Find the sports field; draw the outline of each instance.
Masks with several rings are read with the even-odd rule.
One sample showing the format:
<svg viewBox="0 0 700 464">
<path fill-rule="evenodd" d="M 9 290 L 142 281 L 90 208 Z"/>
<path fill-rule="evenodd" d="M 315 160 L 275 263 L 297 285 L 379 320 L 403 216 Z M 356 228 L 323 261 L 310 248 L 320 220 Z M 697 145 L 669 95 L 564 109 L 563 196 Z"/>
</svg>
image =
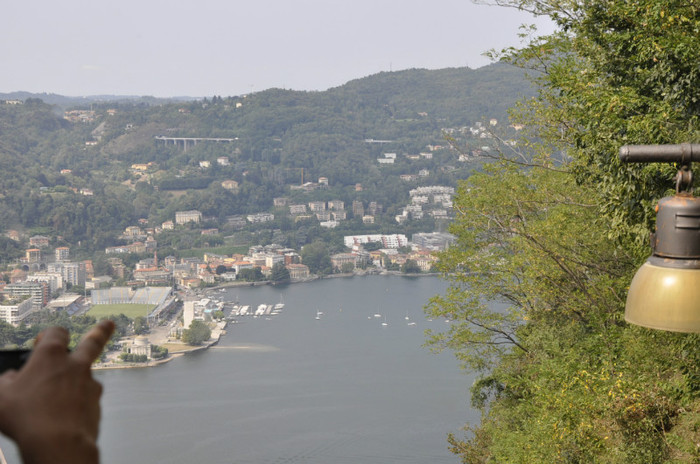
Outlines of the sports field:
<svg viewBox="0 0 700 464">
<path fill-rule="evenodd" d="M 147 304 L 102 304 L 98 305 L 93 305 L 87 314 L 95 317 L 98 319 L 109 316 L 123 314 L 129 318 L 133 319 L 139 316 L 147 316 L 155 307 L 155 305 Z"/>
</svg>

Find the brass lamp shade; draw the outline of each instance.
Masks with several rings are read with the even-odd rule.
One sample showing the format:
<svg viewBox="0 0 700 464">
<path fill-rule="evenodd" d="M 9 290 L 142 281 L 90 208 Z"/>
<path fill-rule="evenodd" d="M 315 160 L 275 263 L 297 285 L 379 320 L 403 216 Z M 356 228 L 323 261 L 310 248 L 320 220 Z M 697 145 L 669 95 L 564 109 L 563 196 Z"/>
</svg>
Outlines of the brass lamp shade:
<svg viewBox="0 0 700 464">
<path fill-rule="evenodd" d="M 620 161 L 638 163 L 671 162 L 680 164 L 676 178 L 676 195 L 662 198 L 656 208 L 656 231 L 651 237 L 652 255 L 637 272 L 630 284 L 624 318 L 630 323 L 650 328 L 678 332 L 700 333 L 700 198 L 692 195 L 693 174 L 691 164 L 700 160 L 700 144 L 685 143 L 678 145 L 631 145 L 620 148 Z"/>
<path fill-rule="evenodd" d="M 700 333 L 700 269 L 668 267 L 654 263 L 649 260 L 639 269 L 632 280 L 628 294 L 625 312 L 625 320 L 630 323 L 650 328 L 678 332 L 689 332 Z"/>
</svg>

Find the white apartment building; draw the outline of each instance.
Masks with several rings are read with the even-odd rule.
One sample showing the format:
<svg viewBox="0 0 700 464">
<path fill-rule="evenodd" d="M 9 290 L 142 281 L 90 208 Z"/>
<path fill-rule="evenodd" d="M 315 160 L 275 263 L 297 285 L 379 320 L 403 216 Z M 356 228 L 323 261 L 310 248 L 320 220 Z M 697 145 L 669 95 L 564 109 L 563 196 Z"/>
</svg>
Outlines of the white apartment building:
<svg viewBox="0 0 700 464">
<path fill-rule="evenodd" d="M 15 303 L 11 302 L 7 302 L 4 304 L 0 304 L 0 319 L 14 326 L 18 325 L 21 320 L 32 310 L 32 298 L 27 298 L 22 301 Z"/>
<path fill-rule="evenodd" d="M 302 204 L 294 204 L 296 205 L 291 205 L 289 206 L 289 210 L 290 214 L 294 215 L 307 213 L 306 212 L 306 205 Z"/>
<path fill-rule="evenodd" d="M 247 216 L 247 220 L 252 223 L 262 223 L 272 221 L 274 220 L 274 215 L 270 213 L 255 213 L 257 214 L 252 214 Z"/>
<path fill-rule="evenodd" d="M 27 277 L 27 281 L 34 282 L 46 282 L 49 286 L 50 292 L 53 293 L 59 290 L 64 288 L 64 282 L 62 274 L 58 272 L 39 272 L 34 274 Z"/>
<path fill-rule="evenodd" d="M 353 248 L 353 245 L 362 244 L 372 242 L 378 242 L 382 243 L 384 248 L 397 248 L 408 245 L 408 238 L 403 234 L 392 234 L 390 235 L 375 234 L 365 235 L 344 236 L 344 245 L 349 248 Z"/>
<path fill-rule="evenodd" d="M 84 286 L 86 275 L 85 266 L 83 262 L 58 262 L 54 263 L 50 263 L 47 267 L 47 271 L 50 273 L 60 273 L 62 276 L 65 283 L 69 283 L 72 285 Z"/>
<path fill-rule="evenodd" d="M 274 265 L 279 263 L 284 264 L 285 260 L 284 255 L 278 254 L 267 254 L 265 258 L 265 266 L 272 268 Z"/>
<path fill-rule="evenodd" d="M 181 225 L 190 222 L 200 223 L 202 218 L 202 213 L 196 210 L 191 210 L 189 211 L 180 211 L 176 212 L 175 221 L 176 224 Z"/>
</svg>

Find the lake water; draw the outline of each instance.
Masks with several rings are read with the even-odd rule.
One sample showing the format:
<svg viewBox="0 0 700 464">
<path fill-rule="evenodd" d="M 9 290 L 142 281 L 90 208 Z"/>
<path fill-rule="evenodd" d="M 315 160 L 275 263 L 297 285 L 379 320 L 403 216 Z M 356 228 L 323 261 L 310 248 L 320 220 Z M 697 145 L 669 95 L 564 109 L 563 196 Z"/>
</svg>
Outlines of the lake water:
<svg viewBox="0 0 700 464">
<path fill-rule="evenodd" d="M 452 353 L 433 354 L 423 346 L 425 328 L 443 329 L 448 325 L 440 320 L 427 321 L 421 308 L 432 295 L 442 292 L 446 285 L 437 278 L 373 276 L 322 280 L 304 284 L 275 287 L 235 288 L 216 295 L 256 307 L 261 303 L 286 303 L 283 313 L 270 319 L 243 318 L 239 324 L 231 325 L 216 347 L 179 358 L 157 368 L 103 371 L 95 373 L 105 387 L 100 444 L 103 464 L 167 463 L 174 464 L 213 463 L 459 463 L 459 459 L 447 450 L 446 433 L 459 431 L 466 422 L 477 422 L 480 414 L 469 407 L 469 388 L 474 380 L 461 372 Z M 11 464 L 14 453 L 3 445 Z M 324 313 L 316 320 L 317 310 Z"/>
</svg>

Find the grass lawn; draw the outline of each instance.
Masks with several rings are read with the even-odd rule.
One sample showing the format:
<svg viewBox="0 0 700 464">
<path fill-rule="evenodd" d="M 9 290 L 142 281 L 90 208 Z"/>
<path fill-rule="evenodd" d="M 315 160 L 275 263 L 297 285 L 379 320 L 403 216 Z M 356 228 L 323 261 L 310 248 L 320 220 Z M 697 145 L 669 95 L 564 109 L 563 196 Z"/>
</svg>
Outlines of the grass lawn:
<svg viewBox="0 0 700 464">
<path fill-rule="evenodd" d="M 155 305 L 145 304 L 105 304 L 101 305 L 93 305 L 87 314 L 95 317 L 98 319 L 109 316 L 123 314 L 129 318 L 133 319 L 139 316 L 147 316 L 155 307 Z"/>
<path fill-rule="evenodd" d="M 166 343 L 159 345 L 162 348 L 167 348 L 170 355 L 171 354 L 178 353 L 192 350 L 198 347 L 185 344 L 181 343 Z"/>
</svg>

